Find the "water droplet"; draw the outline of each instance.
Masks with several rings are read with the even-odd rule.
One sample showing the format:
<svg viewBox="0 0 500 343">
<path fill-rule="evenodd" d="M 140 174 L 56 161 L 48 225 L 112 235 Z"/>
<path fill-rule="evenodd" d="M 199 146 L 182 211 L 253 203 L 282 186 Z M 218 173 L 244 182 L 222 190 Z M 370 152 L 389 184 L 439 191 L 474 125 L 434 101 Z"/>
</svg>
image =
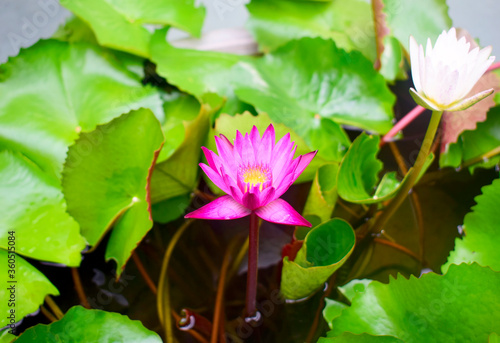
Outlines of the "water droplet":
<svg viewBox="0 0 500 343">
<path fill-rule="evenodd" d="M 139 202 L 141 200 L 137 197 L 135 195 L 132 199 L 132 202 L 135 203 Z"/>
</svg>

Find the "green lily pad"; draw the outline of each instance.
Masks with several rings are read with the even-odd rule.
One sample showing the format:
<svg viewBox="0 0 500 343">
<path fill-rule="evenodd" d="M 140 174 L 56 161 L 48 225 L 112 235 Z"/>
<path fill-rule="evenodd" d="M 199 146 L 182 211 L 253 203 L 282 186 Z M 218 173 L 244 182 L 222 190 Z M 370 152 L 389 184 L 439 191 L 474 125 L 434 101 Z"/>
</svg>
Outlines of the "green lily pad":
<svg viewBox="0 0 500 343">
<path fill-rule="evenodd" d="M 163 223 L 164 224 L 172 221 L 178 218 L 184 214 L 191 201 L 191 198 L 189 194 L 185 194 L 178 196 L 156 203 L 152 205 L 152 215 L 155 222 Z"/>
<path fill-rule="evenodd" d="M 395 172 L 386 173 L 379 182 L 378 174 L 382 170 L 383 166 L 382 162 L 376 157 L 380 149 L 379 146 L 380 140 L 380 136 L 371 136 L 363 133 L 357 137 L 344 157 L 339 169 L 337 182 L 339 196 L 345 200 L 354 203 L 370 204 L 384 201 L 394 196 L 411 171 L 411 168 L 401 183 L 397 180 Z M 423 175 L 434 159 L 434 155 L 430 154 L 419 176 Z"/>
<path fill-rule="evenodd" d="M 452 143 L 447 146 L 447 150 L 440 155 L 440 167 L 450 166 L 455 168 L 465 164 L 473 170 L 478 167 L 486 168 L 490 168 L 496 165 L 500 162 L 500 156 L 497 154 L 490 158 L 484 157 L 495 150 L 500 146 L 500 105 L 489 109 L 486 121 L 477 123 L 476 130 L 465 130 L 459 137 L 457 143 Z"/>
<path fill-rule="evenodd" d="M 48 325 L 44 325 L 40 324 L 26 330 L 16 341 L 17 343 L 30 342 L 44 342 L 48 343 L 65 342 L 110 342 L 133 343 L 139 342 L 144 343 L 161 343 L 162 341 L 158 334 L 145 328 L 141 322 L 136 320 L 132 320 L 125 315 L 99 310 L 89 310 L 79 306 L 73 306 L 65 315 L 61 320 Z"/>
<path fill-rule="evenodd" d="M 78 223 L 66 212 L 66 204 L 63 197 L 58 180 L 46 174 L 37 166 L 19 153 L 8 151 L 0 151 L 0 194 L 9 195 L 0 197 L 0 248 L 7 249 L 9 231 L 14 231 L 19 238 L 16 243 L 16 252 L 27 257 L 73 266 L 79 266 L 81 259 L 81 252 L 85 247 L 85 239 L 80 235 Z"/>
<path fill-rule="evenodd" d="M 358 343 L 403 343 L 405 342 L 395 337 L 389 336 L 375 336 L 364 334 L 358 335 L 346 332 L 341 335 L 337 337 L 320 338 L 317 343 L 351 343 L 349 342 Z"/>
<path fill-rule="evenodd" d="M 336 42 L 337 46 L 348 51 L 355 49 L 360 51 L 371 60 L 376 58 L 372 10 L 369 3 L 359 0 L 352 0 L 347 2 L 339 0 L 327 1 L 290 1 L 276 0 L 272 1 L 262 0 L 253 0 L 247 5 L 250 15 L 247 26 L 257 40 L 264 51 L 274 50 L 288 41 L 304 37 L 319 37 L 327 39 L 331 38 Z"/>
<path fill-rule="evenodd" d="M 366 279 L 355 279 L 347 284 L 338 288 L 340 293 L 348 300 L 351 302 L 355 295 L 359 293 L 363 293 L 367 286 L 374 280 Z M 349 307 L 349 306 L 342 302 L 334 300 L 325 297 L 325 307 L 323 311 L 323 317 L 332 330 L 331 324 L 333 320 L 341 315 L 342 310 Z"/>
<path fill-rule="evenodd" d="M 0 144 L 8 149 L 20 151 L 49 174 L 59 177 L 65 159 L 68 146 L 72 144 L 80 132 L 92 131 L 97 125 L 106 123 L 125 112 L 142 107 L 150 108 L 163 120 L 162 103 L 156 90 L 151 87 L 144 87 L 137 76 L 129 72 L 109 53 L 95 46 L 82 43 L 71 44 L 54 40 L 41 41 L 27 50 L 22 50 L 19 55 L 0 67 Z"/>
<path fill-rule="evenodd" d="M 385 20 L 393 36 L 397 38 L 405 48 L 409 52 L 409 38 L 411 34 L 421 44 L 425 44 L 429 37 L 434 42 L 440 33 L 444 30 L 448 30 L 452 25 L 452 21 L 448 13 L 449 9 L 446 0 L 433 0 L 411 1 L 389 0 L 383 0 L 384 6 L 383 11 L 386 16 Z"/>
<path fill-rule="evenodd" d="M 284 296 L 289 299 L 300 299 L 308 296 L 323 285 L 328 278 L 344 263 L 353 251 L 355 243 L 355 234 L 352 228 L 348 223 L 341 219 L 333 219 L 317 226 L 308 233 L 302 247 L 298 252 L 294 261 L 290 261 L 288 257 L 283 258 L 283 265 L 281 286 L 281 290 Z"/>
<path fill-rule="evenodd" d="M 158 74 L 166 78 L 168 82 L 176 86 L 180 89 L 195 96 L 199 101 L 205 103 L 204 99 L 204 95 L 214 93 L 226 98 L 226 102 L 224 112 L 229 112 L 230 109 L 234 109 L 239 106 L 238 101 L 235 97 L 231 81 L 234 76 L 232 68 L 237 62 L 249 60 L 249 57 L 219 52 L 176 48 L 172 46 L 165 41 L 165 31 L 156 31 L 151 42 L 151 59 L 157 66 L 157 70 Z"/>
<path fill-rule="evenodd" d="M 165 101 L 163 106 L 165 114 L 165 121 L 162 125 L 162 130 L 165 137 L 165 143 L 157 159 L 157 164 L 169 158 L 180 146 L 184 140 L 185 136 L 185 122 L 190 122 L 197 117 L 200 111 L 200 103 L 193 97 L 187 94 L 181 93 L 172 93 L 163 97 Z"/>
<path fill-rule="evenodd" d="M 188 193 L 190 193 L 197 187 L 199 178 L 199 169 L 198 164 L 200 160 L 201 147 L 207 136 L 210 124 L 210 109 L 208 105 L 203 105 L 196 119 L 188 123 L 185 123 L 185 133 L 184 140 L 175 152 L 167 159 L 156 165 L 153 172 L 151 182 L 151 200 L 152 204 Z"/>
<path fill-rule="evenodd" d="M 195 6 L 195 0 L 150 0 L 146 1 L 132 0 L 121 1 L 117 0 L 64 0 L 60 3 L 90 25 L 94 32 L 99 43 L 104 46 L 128 52 L 145 57 L 149 57 L 149 45 L 151 38 L 151 33 L 143 25 L 150 24 L 177 27 L 199 37 L 205 14 L 205 8 Z"/>
<path fill-rule="evenodd" d="M 337 199 L 337 175 L 339 166 L 338 163 L 329 163 L 321 166 L 317 171 L 304 207 L 303 214 L 307 219 L 310 216 L 316 216 L 320 218 L 321 222 L 324 222 L 330 219 Z M 297 236 L 297 229 L 296 232 L 296 239 L 303 239 Z"/>
<path fill-rule="evenodd" d="M 16 338 L 17 340 L 17 336 L 14 335 L 8 332 L 10 331 L 6 330 L 0 333 L 0 343 L 10 343 L 15 341 Z"/>
<path fill-rule="evenodd" d="M 46 295 L 59 295 L 58 289 L 39 271 L 20 256 L 16 254 L 0 249 L 0 271 L 2 286 L 0 289 L 0 296 L 2 300 L 0 304 L 1 314 L 0 323 L 0 327 L 4 327 L 11 323 L 11 317 L 14 323 L 19 321 L 26 316 L 38 310 L 39 306 L 43 303 Z M 14 269 L 15 273 L 10 273 L 12 261 L 10 259 L 14 260 Z M 16 244 L 23 238 L 16 235 Z"/>
<path fill-rule="evenodd" d="M 369 284 L 365 291 L 356 295 L 352 300 L 352 305 L 342 311 L 341 315 L 332 321 L 329 336 L 338 336 L 345 332 L 356 334 L 387 335 L 394 336 L 406 342 L 435 342 L 462 341 L 486 342 L 490 333 L 500 331 L 500 309 L 498 305 L 500 298 L 497 287 L 500 282 L 500 274 L 487 267 L 482 267 L 476 264 L 451 265 L 445 276 L 432 273 L 424 274 L 419 278 L 411 277 L 407 279 L 400 277 L 390 280 L 389 285 L 375 281 Z"/>
<path fill-rule="evenodd" d="M 149 181 L 156 158 L 163 143 L 163 136 L 159 122 L 150 110 L 140 109 L 123 115 L 89 133 L 82 134 L 75 144 L 69 148 L 68 157 L 64 166 L 62 184 L 69 212 L 80 224 L 82 234 L 90 245 L 96 245 L 115 222 L 115 228 L 107 247 L 106 257 L 115 259 L 119 265 L 118 274 L 135 248 L 152 226 L 152 220 L 149 212 Z"/>
<path fill-rule="evenodd" d="M 345 124 L 380 133 L 385 133 L 392 127 L 394 96 L 389 90 L 383 77 L 373 69 L 373 64 L 357 51 L 347 52 L 338 48 L 332 40 L 303 38 L 287 44 L 274 52 L 249 62 L 240 62 L 233 70 L 237 76 L 233 80 L 236 94 L 242 101 L 252 104 L 260 112 L 267 112 L 274 122 L 282 123 L 296 131 L 300 135 L 317 126 L 320 118 L 331 119 L 339 124 Z"/>
<path fill-rule="evenodd" d="M 500 271 L 500 252 L 498 248 L 500 242 L 498 234 L 498 206 L 500 203 L 500 179 L 495 179 L 492 184 L 482 188 L 482 195 L 475 198 L 477 204 L 472 209 L 472 211 L 465 216 L 463 228 L 465 235 L 462 239 L 457 238 L 455 242 L 455 249 L 451 252 L 447 263 L 442 266 L 442 271 L 446 272 L 451 264 L 455 264 L 476 262 L 481 265 L 491 267 L 493 270 Z"/>
</svg>

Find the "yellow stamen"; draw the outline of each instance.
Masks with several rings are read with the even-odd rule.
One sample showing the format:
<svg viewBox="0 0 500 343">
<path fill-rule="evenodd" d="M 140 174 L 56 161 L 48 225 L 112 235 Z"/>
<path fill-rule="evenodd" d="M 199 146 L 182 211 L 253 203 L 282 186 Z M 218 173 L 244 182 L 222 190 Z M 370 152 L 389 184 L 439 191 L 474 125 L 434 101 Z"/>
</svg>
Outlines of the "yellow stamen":
<svg viewBox="0 0 500 343">
<path fill-rule="evenodd" d="M 242 173 L 243 181 L 245 184 L 245 192 L 248 191 L 248 187 L 252 187 L 258 184 L 259 184 L 259 190 L 262 191 L 263 189 L 263 184 L 268 181 L 268 176 L 265 170 L 263 170 L 261 166 L 257 167 L 258 166 L 254 167 L 249 167 L 245 168 L 244 172 Z"/>
</svg>

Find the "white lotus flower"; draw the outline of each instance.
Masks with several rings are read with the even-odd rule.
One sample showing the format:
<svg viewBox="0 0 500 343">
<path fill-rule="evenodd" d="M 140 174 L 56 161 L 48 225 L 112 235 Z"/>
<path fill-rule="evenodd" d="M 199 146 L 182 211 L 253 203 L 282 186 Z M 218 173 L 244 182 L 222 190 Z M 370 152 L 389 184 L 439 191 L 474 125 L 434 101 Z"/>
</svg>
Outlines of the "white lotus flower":
<svg viewBox="0 0 500 343">
<path fill-rule="evenodd" d="M 412 76 L 416 90 L 411 87 L 410 92 L 415 101 L 420 105 L 426 108 L 437 111 L 459 111 L 469 107 L 493 93 L 493 89 L 486 90 L 466 98 L 467 95 L 493 62 L 496 57 L 490 56 L 492 50 L 491 46 L 482 49 L 476 48 L 470 51 L 470 45 L 463 36 L 458 41 L 455 28 L 451 28 L 448 32 L 444 31 L 440 34 L 433 49 L 430 39 L 428 39 L 425 53 L 422 45 L 418 45 L 414 38 L 410 36 L 410 52 Z"/>
</svg>

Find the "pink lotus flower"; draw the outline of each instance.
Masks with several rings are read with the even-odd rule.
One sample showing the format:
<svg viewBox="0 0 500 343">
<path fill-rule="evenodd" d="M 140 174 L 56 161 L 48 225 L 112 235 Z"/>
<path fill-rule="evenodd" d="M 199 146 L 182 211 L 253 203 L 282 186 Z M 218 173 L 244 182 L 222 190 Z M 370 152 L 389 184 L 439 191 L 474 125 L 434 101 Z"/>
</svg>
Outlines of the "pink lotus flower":
<svg viewBox="0 0 500 343">
<path fill-rule="evenodd" d="M 254 213 L 259 217 L 267 221 L 280 224 L 290 225 L 311 226 L 309 222 L 293 209 L 291 205 L 279 198 L 293 183 L 303 171 L 314 157 L 317 151 L 312 152 L 293 158 L 296 148 L 290 140 L 289 132 L 275 144 L 275 130 L 271 123 L 261 138 L 258 129 L 254 126 L 249 134 L 242 135 L 238 130 L 233 144 L 223 135 L 215 136 L 216 145 L 220 156 L 202 146 L 208 165 L 200 163 L 200 166 L 209 178 L 222 190 L 227 194 L 196 210 L 186 215 L 185 218 L 214 219 L 237 219 Z"/>
</svg>

